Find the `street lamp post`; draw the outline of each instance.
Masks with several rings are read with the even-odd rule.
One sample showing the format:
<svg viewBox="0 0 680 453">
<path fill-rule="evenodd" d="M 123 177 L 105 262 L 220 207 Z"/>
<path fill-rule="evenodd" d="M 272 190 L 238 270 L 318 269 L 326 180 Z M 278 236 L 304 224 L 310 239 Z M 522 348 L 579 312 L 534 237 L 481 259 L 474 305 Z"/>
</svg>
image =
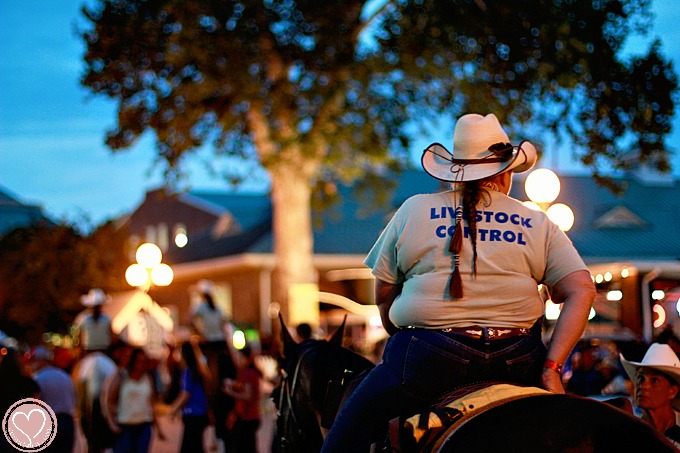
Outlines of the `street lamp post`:
<svg viewBox="0 0 680 453">
<path fill-rule="evenodd" d="M 531 201 L 523 203 L 534 209 L 544 211 L 549 218 L 563 231 L 567 231 L 573 226 L 574 220 L 574 214 L 570 207 L 562 203 L 550 204 L 556 199 L 560 192 L 561 185 L 558 177 L 554 172 L 548 169 L 543 168 L 532 171 L 525 180 L 525 192 Z"/>
<path fill-rule="evenodd" d="M 152 285 L 161 286 L 168 286 L 172 282 L 174 275 L 170 266 L 161 262 L 162 260 L 162 253 L 159 247 L 151 243 L 144 243 L 137 248 L 136 255 L 136 263 L 129 266 L 125 273 L 126 280 L 129 285 L 140 288 L 144 291 L 148 291 Z"/>
</svg>

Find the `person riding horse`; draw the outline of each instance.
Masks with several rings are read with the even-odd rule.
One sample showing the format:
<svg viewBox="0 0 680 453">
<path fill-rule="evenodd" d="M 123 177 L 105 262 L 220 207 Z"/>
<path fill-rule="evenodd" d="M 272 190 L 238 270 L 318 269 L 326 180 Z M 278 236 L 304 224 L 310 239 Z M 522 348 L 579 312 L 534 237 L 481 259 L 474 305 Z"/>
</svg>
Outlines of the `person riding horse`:
<svg viewBox="0 0 680 453">
<path fill-rule="evenodd" d="M 452 154 L 442 145 L 433 142 L 423 153 L 422 164 L 426 172 L 438 179 L 452 184 L 452 189 L 440 193 L 416 195 L 405 201 L 383 231 L 365 261 L 376 278 L 376 300 L 384 327 L 390 335 L 381 362 L 370 372 L 348 399 L 332 426 L 322 448 L 323 453 L 366 451 L 383 436 L 390 419 L 419 412 L 447 391 L 478 381 L 505 381 L 542 387 L 554 393 L 564 393 L 561 381 L 561 368 L 585 328 L 596 291 L 588 269 L 569 239 L 543 212 L 532 210 L 509 196 L 513 173 L 531 169 L 537 158 L 536 148 L 526 140 L 513 147 L 495 115 L 467 114 L 458 120 L 455 127 Z M 541 322 L 545 306 L 538 290 L 540 283 L 551 288 L 553 302 L 564 304 L 547 350 L 541 339 Z"/>
<path fill-rule="evenodd" d="M 522 386 L 501 382 L 483 382 L 458 389 L 439 398 L 437 402 L 422 412 L 392 419 L 382 441 L 376 444 L 377 450 L 407 453 L 444 453 L 466 451 L 492 452 L 499 451 L 550 453 L 557 451 L 585 451 L 592 452 L 637 451 L 668 453 L 677 451 L 662 433 L 633 415 L 610 404 L 577 395 L 552 393 L 540 388 Z M 341 346 L 344 324 L 327 340 L 309 340 L 297 343 L 289 333 L 281 318 L 283 349 L 281 381 L 275 391 L 278 413 L 272 453 L 318 453 L 322 446 L 324 434 L 333 421 L 337 411 L 373 364 L 357 353 Z"/>
</svg>

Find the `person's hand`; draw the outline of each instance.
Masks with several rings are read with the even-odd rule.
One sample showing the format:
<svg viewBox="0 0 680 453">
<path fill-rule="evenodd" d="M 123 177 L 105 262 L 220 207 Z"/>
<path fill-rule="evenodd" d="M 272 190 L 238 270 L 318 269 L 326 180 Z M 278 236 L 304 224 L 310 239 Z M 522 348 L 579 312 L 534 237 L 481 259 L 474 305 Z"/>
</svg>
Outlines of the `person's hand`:
<svg viewBox="0 0 680 453">
<path fill-rule="evenodd" d="M 542 387 L 549 391 L 553 393 L 560 394 L 564 394 L 565 392 L 561 379 L 561 375 L 554 370 L 548 368 L 544 368 L 541 377 L 541 383 Z"/>
<path fill-rule="evenodd" d="M 154 406 L 154 413 L 159 416 L 161 416 L 172 415 L 175 410 L 174 411 L 172 405 L 163 403 L 156 403 Z"/>
</svg>

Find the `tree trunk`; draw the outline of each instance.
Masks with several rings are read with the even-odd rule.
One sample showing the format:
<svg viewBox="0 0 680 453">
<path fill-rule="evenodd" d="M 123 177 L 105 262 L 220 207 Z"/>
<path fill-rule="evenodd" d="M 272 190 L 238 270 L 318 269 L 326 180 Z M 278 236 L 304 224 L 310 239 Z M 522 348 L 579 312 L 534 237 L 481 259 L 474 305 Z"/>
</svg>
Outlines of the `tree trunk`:
<svg viewBox="0 0 680 453">
<path fill-rule="evenodd" d="M 273 302 L 278 302 L 281 306 L 281 313 L 287 320 L 289 313 L 289 303 L 288 298 L 290 289 L 294 284 L 317 283 L 317 277 L 313 262 L 313 234 L 311 216 L 311 191 L 310 187 L 308 163 L 298 165 L 288 162 L 281 162 L 270 169 L 272 192 L 274 248 L 276 263 L 274 295 Z"/>
</svg>

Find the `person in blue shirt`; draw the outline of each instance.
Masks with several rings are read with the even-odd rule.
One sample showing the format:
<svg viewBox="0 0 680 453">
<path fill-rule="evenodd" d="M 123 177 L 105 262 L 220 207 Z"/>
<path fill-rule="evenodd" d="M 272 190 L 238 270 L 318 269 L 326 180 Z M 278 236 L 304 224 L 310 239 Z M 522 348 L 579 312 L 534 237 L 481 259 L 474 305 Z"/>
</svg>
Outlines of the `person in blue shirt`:
<svg viewBox="0 0 680 453">
<path fill-rule="evenodd" d="M 190 453 L 203 452 L 203 433 L 210 423 L 208 399 L 206 392 L 210 376 L 204 357 L 197 343 L 189 341 L 182 344 L 181 349 L 182 359 L 184 367 L 181 373 L 180 386 L 180 393 L 170 407 L 170 414 L 178 414 L 181 410 L 184 429 L 180 453 Z"/>
</svg>

